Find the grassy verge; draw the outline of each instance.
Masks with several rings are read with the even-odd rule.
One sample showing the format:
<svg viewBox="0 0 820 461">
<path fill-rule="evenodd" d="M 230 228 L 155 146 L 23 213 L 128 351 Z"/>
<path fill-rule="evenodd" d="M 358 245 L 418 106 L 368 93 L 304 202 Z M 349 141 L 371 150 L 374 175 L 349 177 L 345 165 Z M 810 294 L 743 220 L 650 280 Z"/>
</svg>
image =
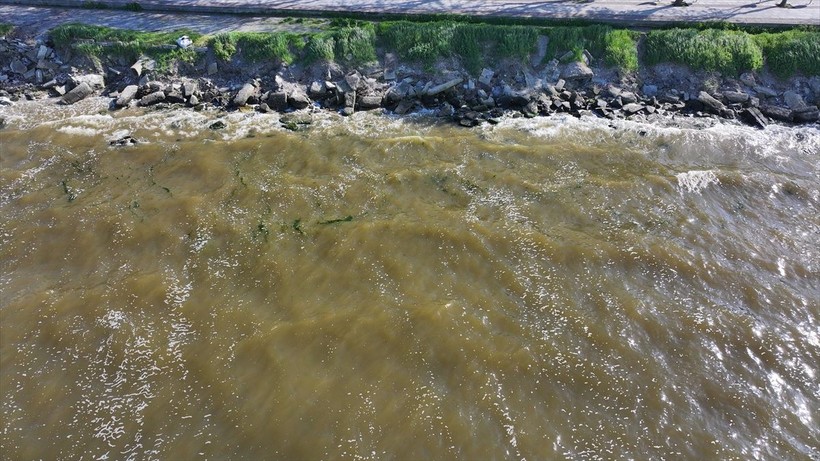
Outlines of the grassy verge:
<svg viewBox="0 0 820 461">
<path fill-rule="evenodd" d="M 196 57 L 196 52 L 191 48 L 181 49 L 176 46 L 176 40 L 183 35 L 187 35 L 196 42 L 202 38 L 201 34 L 186 30 L 179 30 L 167 32 L 145 32 L 79 24 L 68 24 L 59 26 L 51 31 L 50 36 L 56 46 L 70 47 L 73 51 L 85 56 L 121 58 L 130 61 L 134 61 L 144 54 L 155 59 L 162 70 L 175 61 L 192 62 Z"/>
<path fill-rule="evenodd" d="M 218 58 L 227 61 L 237 56 L 248 62 L 312 63 L 326 60 L 355 65 L 375 60 L 377 48 L 396 53 L 404 60 L 419 63 L 430 68 L 440 58 L 456 58 L 473 74 L 503 58 L 525 61 L 535 51 L 539 36 L 547 36 L 549 41 L 545 59 L 579 60 L 586 50 L 598 61 L 628 72 L 637 71 L 641 65 L 675 62 L 697 70 L 717 71 L 735 75 L 745 71 L 761 69 L 765 63 L 777 76 L 786 77 L 799 73 L 810 75 L 820 74 L 820 31 L 799 29 L 775 32 L 735 30 L 729 27 L 708 28 L 698 25 L 688 28 L 657 29 L 644 34 L 607 25 L 583 25 L 549 26 L 518 24 L 495 24 L 447 19 L 426 22 L 402 21 L 373 22 L 338 18 L 323 25 L 318 31 L 307 33 L 276 32 L 262 33 L 235 32 L 205 37 L 186 30 L 167 32 L 141 32 L 75 24 L 59 26 L 50 34 L 55 44 L 70 47 L 79 53 L 91 56 L 135 59 L 141 55 L 154 56 L 161 68 L 174 60 L 193 61 L 198 54 L 192 49 L 181 50 L 173 45 L 179 36 L 188 34 L 197 44 L 209 46 Z M 643 53 L 639 58 L 638 43 L 642 40 Z"/>
<path fill-rule="evenodd" d="M 11 32 L 12 31 L 14 27 L 12 25 L 8 24 L 0 23 L 0 36 L 4 36 Z"/>
<path fill-rule="evenodd" d="M 766 63 L 772 72 L 781 77 L 788 77 L 797 73 L 808 75 L 820 75 L 820 32 L 808 30 L 790 30 L 781 32 L 753 34 L 745 31 L 709 29 L 702 30 L 690 29 L 653 30 L 646 35 L 644 63 L 651 65 L 662 62 L 674 62 L 686 65 L 694 69 L 717 71 L 732 75 L 747 71 L 760 70 Z"/>
</svg>

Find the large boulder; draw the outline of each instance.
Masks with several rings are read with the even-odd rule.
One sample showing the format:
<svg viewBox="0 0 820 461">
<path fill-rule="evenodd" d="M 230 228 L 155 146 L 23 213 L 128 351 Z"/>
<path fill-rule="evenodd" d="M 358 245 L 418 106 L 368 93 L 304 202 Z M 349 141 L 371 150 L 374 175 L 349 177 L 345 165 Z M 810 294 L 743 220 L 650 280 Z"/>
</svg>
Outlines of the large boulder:
<svg viewBox="0 0 820 461">
<path fill-rule="evenodd" d="M 232 102 L 235 106 L 240 107 L 245 106 L 251 98 L 258 97 L 257 93 L 258 89 L 254 84 L 250 83 L 246 83 L 237 93 L 234 97 Z"/>
<path fill-rule="evenodd" d="M 754 107 L 750 107 L 745 109 L 739 113 L 739 118 L 744 122 L 752 126 L 755 126 L 759 128 L 764 128 L 768 125 L 768 121 L 761 111 Z"/>
<path fill-rule="evenodd" d="M 594 75 L 593 71 L 585 63 L 578 61 L 566 65 L 561 72 L 560 77 L 566 80 L 579 80 L 592 78 Z"/>
<path fill-rule="evenodd" d="M 297 89 L 297 90 L 292 91 L 288 98 L 288 104 L 295 109 L 299 110 L 304 109 L 310 106 L 311 102 L 310 98 L 302 91 Z"/>
<path fill-rule="evenodd" d="M 165 100 L 166 96 L 164 92 L 160 90 L 146 95 L 141 98 L 138 105 L 143 106 L 150 106 L 156 104 Z"/>
<path fill-rule="evenodd" d="M 357 102 L 356 108 L 362 110 L 366 110 L 375 109 L 380 107 L 382 102 L 382 97 L 378 95 L 370 95 L 361 97 Z"/>
<path fill-rule="evenodd" d="M 818 118 L 820 118 L 820 111 L 817 106 L 811 105 L 813 106 L 806 106 L 803 108 L 793 111 L 793 118 L 796 123 L 812 123 L 818 121 Z"/>
<path fill-rule="evenodd" d="M 82 82 L 67 93 L 63 96 L 62 103 L 68 105 L 73 104 L 87 97 L 93 93 L 92 89 L 86 82 Z"/>
<path fill-rule="evenodd" d="M 288 100 L 287 93 L 281 91 L 276 92 L 271 92 L 268 97 L 266 101 L 270 109 L 276 111 L 283 112 L 287 109 L 288 105 Z"/>
<path fill-rule="evenodd" d="M 785 102 L 790 109 L 795 110 L 799 110 L 804 109 L 807 105 L 800 94 L 796 92 L 792 91 L 786 91 L 783 96 Z"/>
<path fill-rule="evenodd" d="M 78 76 L 71 77 L 78 86 L 81 83 L 85 83 L 94 91 L 103 89 L 105 86 L 105 80 L 103 75 L 97 74 L 87 74 Z"/>
<path fill-rule="evenodd" d="M 128 105 L 133 100 L 137 93 L 138 89 L 138 85 L 127 85 L 119 95 L 115 103 L 116 107 L 124 107 Z"/>
<path fill-rule="evenodd" d="M 789 123 L 793 121 L 792 111 L 786 108 L 770 105 L 762 105 L 759 109 L 762 114 L 772 119 L 780 121 Z"/>
<path fill-rule="evenodd" d="M 713 97 L 705 91 L 700 91 L 697 100 L 703 104 L 706 109 L 713 113 L 720 114 L 725 108 L 724 104 L 718 100 Z"/>
</svg>

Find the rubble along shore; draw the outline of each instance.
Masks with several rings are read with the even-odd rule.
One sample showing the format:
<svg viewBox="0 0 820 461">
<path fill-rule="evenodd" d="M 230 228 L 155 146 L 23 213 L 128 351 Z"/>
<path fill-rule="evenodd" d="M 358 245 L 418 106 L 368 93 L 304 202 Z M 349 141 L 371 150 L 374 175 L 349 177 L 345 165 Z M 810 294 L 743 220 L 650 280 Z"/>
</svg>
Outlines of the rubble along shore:
<svg viewBox="0 0 820 461">
<path fill-rule="evenodd" d="M 339 111 L 343 116 L 366 110 L 385 110 L 402 116 L 422 109 L 466 127 L 495 122 L 504 115 L 532 117 L 563 113 L 578 117 L 593 116 L 614 119 L 623 118 L 651 122 L 703 117 L 736 121 L 761 128 L 771 123 L 810 124 L 819 122 L 820 76 L 794 77 L 784 82 L 761 73 L 746 72 L 737 78 L 717 76 L 713 73 L 696 73 L 678 65 L 656 65 L 641 75 L 624 78 L 618 71 L 598 65 L 587 51 L 580 60 L 553 59 L 543 62 L 545 47 L 540 45 L 528 62 L 503 60 L 494 67 L 486 67 L 475 77 L 455 63 L 445 63 L 432 70 L 405 63 L 388 51 L 366 65 L 344 67 L 334 62 L 321 62 L 306 66 L 277 63 L 249 66 L 239 58 L 222 63 L 205 49 L 200 63 L 160 71 L 155 60 L 144 56 L 131 63 L 92 62 L 81 57 L 63 56 L 50 42 L 4 38 L 0 38 L 0 57 L 5 64 L 0 71 L 0 106 L 24 99 L 73 104 L 94 94 L 111 98 L 110 110 L 122 110 L 133 106 L 159 108 L 179 105 L 194 110 L 250 110 L 284 113 L 306 109 Z M 285 128 L 298 129 L 300 125 L 285 121 Z"/>
</svg>

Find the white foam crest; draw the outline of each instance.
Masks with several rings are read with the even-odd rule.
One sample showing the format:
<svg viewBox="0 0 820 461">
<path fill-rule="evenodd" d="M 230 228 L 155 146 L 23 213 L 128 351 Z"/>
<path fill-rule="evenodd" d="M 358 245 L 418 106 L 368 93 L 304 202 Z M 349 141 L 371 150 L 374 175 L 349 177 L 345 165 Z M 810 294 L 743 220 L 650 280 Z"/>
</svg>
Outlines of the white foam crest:
<svg viewBox="0 0 820 461">
<path fill-rule="evenodd" d="M 694 193 L 699 194 L 706 188 L 710 186 L 719 184 L 720 182 L 716 174 L 713 170 L 693 170 L 676 174 L 679 189 L 681 193 Z"/>
</svg>

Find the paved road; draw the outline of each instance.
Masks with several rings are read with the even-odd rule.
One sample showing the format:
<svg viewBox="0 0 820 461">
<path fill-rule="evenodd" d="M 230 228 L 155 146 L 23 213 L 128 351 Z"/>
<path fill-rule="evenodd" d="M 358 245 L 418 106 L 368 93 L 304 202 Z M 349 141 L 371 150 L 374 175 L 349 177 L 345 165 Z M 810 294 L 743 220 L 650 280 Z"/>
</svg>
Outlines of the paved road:
<svg viewBox="0 0 820 461">
<path fill-rule="evenodd" d="M 763 25 L 812 25 L 820 27 L 820 0 L 790 0 L 793 8 L 777 8 L 775 0 L 688 0 L 694 4 L 687 7 L 671 7 L 671 0 L 135 0 L 147 12 L 165 13 L 176 12 L 190 14 L 239 14 L 265 16 L 278 15 L 296 12 L 308 13 L 337 12 L 411 14 L 436 14 L 449 13 L 485 16 L 526 17 L 564 19 L 584 19 L 640 26 L 656 23 L 714 21 L 726 21 L 740 24 Z M 0 4 L 13 4 L 22 5 L 81 6 L 86 0 L 0 0 Z M 114 7 L 122 7 L 134 0 L 103 0 L 99 2 Z"/>
</svg>

